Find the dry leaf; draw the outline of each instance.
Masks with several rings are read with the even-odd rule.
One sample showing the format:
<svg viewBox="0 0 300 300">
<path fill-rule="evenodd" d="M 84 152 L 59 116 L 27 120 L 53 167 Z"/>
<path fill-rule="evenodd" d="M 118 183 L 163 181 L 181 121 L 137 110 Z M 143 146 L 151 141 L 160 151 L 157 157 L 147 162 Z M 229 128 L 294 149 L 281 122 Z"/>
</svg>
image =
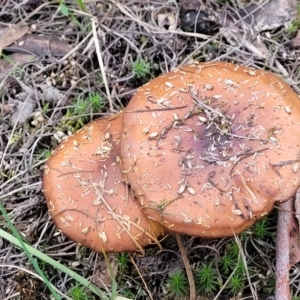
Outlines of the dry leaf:
<svg viewBox="0 0 300 300">
<path fill-rule="evenodd" d="M 9 73 L 10 71 L 16 64 L 20 66 L 21 65 L 32 61 L 36 58 L 32 55 L 21 53 L 14 53 L 10 55 L 9 55 L 4 58 L 0 59 L 0 75 L 4 73 L 5 72 Z"/>
<path fill-rule="evenodd" d="M 97 286 L 101 288 L 106 289 L 112 285 L 112 277 L 110 273 L 110 270 L 108 266 L 105 261 L 106 260 L 101 260 L 97 265 L 97 269 L 96 269 L 93 277 L 93 281 Z M 111 270 L 112 270 L 114 278 L 116 276 L 118 269 L 118 263 L 114 254 L 110 254 L 112 255 L 108 255 L 108 258 Z"/>
<path fill-rule="evenodd" d="M 4 48 L 14 43 L 28 32 L 29 28 L 28 26 L 20 26 L 16 27 L 15 25 L 11 25 L 11 26 L 3 28 L 0 29 L 0 54 Z"/>
<path fill-rule="evenodd" d="M 39 88 L 40 88 L 42 92 L 42 96 L 44 100 L 53 104 L 55 104 L 59 102 L 63 97 L 63 94 L 56 88 L 52 86 L 48 86 L 44 84 L 42 85 L 40 85 Z"/>
<path fill-rule="evenodd" d="M 10 120 L 13 125 L 17 125 L 19 123 L 23 123 L 27 121 L 30 117 L 33 111 L 36 104 L 36 102 L 34 99 L 35 95 L 35 91 L 32 87 L 25 84 L 21 81 L 17 79 L 16 80 L 22 89 L 22 92 L 19 93 L 15 95 L 15 99 L 14 103 L 16 106 L 14 113 L 11 115 Z"/>
<path fill-rule="evenodd" d="M 73 49 L 67 42 L 61 41 L 58 37 L 51 35 L 46 36 L 34 34 L 29 34 L 20 39 L 17 44 L 12 47 L 5 48 L 9 51 L 34 54 L 38 56 L 51 55 L 49 56 L 60 57 L 65 55 Z"/>
<path fill-rule="evenodd" d="M 253 3 L 239 10 L 239 14 L 242 18 L 249 14 L 249 16 L 244 19 L 246 23 L 252 26 L 254 30 L 260 32 L 262 31 L 275 29 L 291 21 L 296 18 L 297 10 L 297 0 L 273 0 L 262 3 L 264 4 Z"/>
<path fill-rule="evenodd" d="M 22 123 L 26 122 L 31 115 L 34 109 L 35 104 L 33 103 L 33 99 L 24 93 L 22 93 L 26 98 L 27 96 L 29 97 L 27 101 L 25 102 L 21 102 L 23 101 L 16 100 L 14 104 L 16 104 L 16 108 L 13 114 L 11 115 L 10 120 L 11 124 L 14 126 L 20 123 Z"/>
</svg>

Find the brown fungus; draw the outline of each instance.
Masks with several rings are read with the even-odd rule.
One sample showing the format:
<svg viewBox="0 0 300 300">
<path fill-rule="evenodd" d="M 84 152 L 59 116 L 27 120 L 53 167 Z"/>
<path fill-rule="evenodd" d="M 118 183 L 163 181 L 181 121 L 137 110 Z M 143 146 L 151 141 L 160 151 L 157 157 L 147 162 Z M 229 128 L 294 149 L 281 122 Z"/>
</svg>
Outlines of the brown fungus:
<svg viewBox="0 0 300 300">
<path fill-rule="evenodd" d="M 119 157 L 122 120 L 120 114 L 107 119 L 102 119 L 91 122 L 59 145 L 45 165 L 43 180 L 43 189 L 49 211 L 55 223 L 62 232 L 71 239 L 93 250 L 100 252 L 115 252 L 139 250 L 143 251 L 142 247 L 157 241 L 157 237 L 163 233 L 162 227 L 155 222 L 147 219 L 141 212 L 139 203 L 134 198 L 124 182 L 124 176 L 121 170 Z"/>
<path fill-rule="evenodd" d="M 141 203 L 143 212 L 151 219 L 174 231 L 191 235 L 206 237 L 223 237 L 239 233 L 265 215 L 273 208 L 274 202 L 283 202 L 292 197 L 299 186 L 300 142 L 299 138 L 300 126 L 300 107 L 299 98 L 285 82 L 271 73 L 255 69 L 222 62 L 213 63 L 197 63 L 178 68 L 151 81 L 139 89 L 133 97 L 123 115 L 123 131 L 121 141 L 121 152 L 124 171 L 131 186 Z"/>
</svg>

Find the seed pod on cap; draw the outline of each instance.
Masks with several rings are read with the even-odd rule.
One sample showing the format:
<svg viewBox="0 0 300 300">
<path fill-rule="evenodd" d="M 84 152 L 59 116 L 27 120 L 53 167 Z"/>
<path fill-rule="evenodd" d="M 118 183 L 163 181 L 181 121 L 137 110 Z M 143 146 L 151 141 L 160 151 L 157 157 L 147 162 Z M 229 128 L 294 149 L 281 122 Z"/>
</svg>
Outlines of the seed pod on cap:
<svg viewBox="0 0 300 300">
<path fill-rule="evenodd" d="M 102 119 L 91 122 L 59 145 L 45 165 L 43 179 L 43 190 L 49 211 L 55 223 L 62 232 L 71 239 L 93 250 L 100 252 L 143 251 L 143 247 L 157 241 L 157 237 L 163 234 L 163 229 L 160 225 L 144 216 L 141 212 L 140 206 L 125 183 L 119 160 L 122 119 L 119 114 L 108 119 Z"/>
<path fill-rule="evenodd" d="M 124 169 L 128 170 L 127 178 L 132 188 L 139 197 L 144 213 L 170 230 L 192 235 L 206 237 L 224 237 L 239 233 L 269 212 L 273 208 L 274 202 L 286 201 L 292 197 L 300 184 L 298 166 L 300 159 L 300 104 L 298 95 L 281 79 L 268 72 L 222 62 L 213 63 L 197 63 L 178 68 L 151 81 L 137 90 L 125 111 L 123 117 L 123 132 L 121 142 L 121 152 Z M 163 107 L 156 102 L 163 97 L 168 102 L 168 107 Z M 146 136 L 143 130 L 147 126 L 151 129 Z M 155 134 L 155 138 L 149 138 Z"/>
</svg>

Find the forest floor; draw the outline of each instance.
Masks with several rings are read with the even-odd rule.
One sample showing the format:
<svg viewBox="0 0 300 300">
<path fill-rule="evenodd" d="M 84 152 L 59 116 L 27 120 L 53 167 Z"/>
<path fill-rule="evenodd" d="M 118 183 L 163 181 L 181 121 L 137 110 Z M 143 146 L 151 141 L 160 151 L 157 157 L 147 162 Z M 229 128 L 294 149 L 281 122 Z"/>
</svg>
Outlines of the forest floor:
<svg viewBox="0 0 300 300">
<path fill-rule="evenodd" d="M 275 28 L 256 33 L 255 40 L 261 43 L 254 49 L 242 41 L 234 42 L 222 33 L 216 20 L 204 18 L 202 32 L 190 32 L 184 31 L 182 10 L 188 1 L 89 0 L 85 1 L 0 0 L 0 97 L 0 204 L 6 209 L 0 215 L 0 229 L 8 233 L 13 233 L 10 221 L 25 242 L 100 287 L 109 297 L 114 298 L 114 292 L 125 299 L 188 299 L 189 287 L 184 266 L 175 238 L 171 233 L 162 243 L 162 249 L 155 245 L 147 248 L 145 256 L 132 253 L 110 254 L 106 258 L 71 241 L 56 229 L 47 210 L 42 191 L 42 178 L 43 166 L 51 153 L 65 137 L 72 134 L 90 121 L 123 110 L 138 87 L 161 74 L 170 71 L 178 66 L 195 61 L 227 61 L 270 71 L 285 79 L 298 93 L 300 88 L 299 39 L 297 35 L 300 25 L 299 15 L 293 21 Z M 275 284 L 275 246 L 277 209 L 235 238 L 207 240 L 185 236 L 181 236 L 193 269 L 197 293 L 200 299 L 273 299 Z M 0 299 L 55 299 L 46 285 L 36 275 L 36 270 L 23 249 L 0 233 Z M 62 299 L 101 299 L 75 279 L 38 258 L 37 263 L 45 276 L 58 291 Z M 247 4 L 240 1 L 208 1 L 203 9 L 226 12 L 233 12 Z M 291 288 L 294 299 L 300 299 L 300 288 L 299 263 L 291 268 L 290 275 Z"/>
</svg>

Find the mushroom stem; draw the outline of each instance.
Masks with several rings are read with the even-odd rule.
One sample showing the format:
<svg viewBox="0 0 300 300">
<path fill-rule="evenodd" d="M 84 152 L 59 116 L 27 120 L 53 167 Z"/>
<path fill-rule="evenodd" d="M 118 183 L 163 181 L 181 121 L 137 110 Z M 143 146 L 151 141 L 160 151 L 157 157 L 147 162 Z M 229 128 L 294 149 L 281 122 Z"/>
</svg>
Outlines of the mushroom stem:
<svg viewBox="0 0 300 300">
<path fill-rule="evenodd" d="M 289 261 L 290 251 L 290 234 L 289 225 L 293 216 L 292 212 L 294 199 L 287 200 L 287 202 L 280 204 L 280 208 L 278 211 L 277 236 L 276 243 L 276 285 L 275 298 L 276 300 L 283 299 L 290 300 L 291 298 L 289 284 L 289 273 L 290 265 Z"/>
<path fill-rule="evenodd" d="M 181 239 L 181 235 L 178 233 L 176 233 L 176 240 L 185 266 L 188 279 L 189 283 L 190 291 L 190 300 L 196 300 L 196 292 L 194 279 L 191 266 L 187 256 L 187 253 L 185 247 L 184 247 Z"/>
</svg>

